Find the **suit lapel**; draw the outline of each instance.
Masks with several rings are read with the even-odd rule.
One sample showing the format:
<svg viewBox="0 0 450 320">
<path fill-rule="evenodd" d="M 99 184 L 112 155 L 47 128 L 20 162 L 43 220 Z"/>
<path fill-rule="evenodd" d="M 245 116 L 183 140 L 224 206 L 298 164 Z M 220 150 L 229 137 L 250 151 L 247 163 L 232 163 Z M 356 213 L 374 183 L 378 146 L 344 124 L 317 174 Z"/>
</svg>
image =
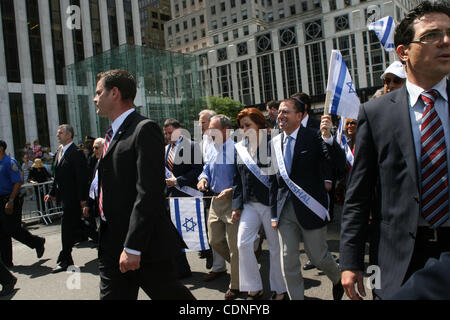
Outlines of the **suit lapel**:
<svg viewBox="0 0 450 320">
<path fill-rule="evenodd" d="M 126 131 L 129 126 L 132 122 L 135 117 L 136 117 L 137 113 L 135 111 L 131 113 L 130 113 L 119 128 L 118 130 L 115 134 L 113 139 L 110 144 L 106 153 L 103 158 L 105 158 L 111 153 L 114 148 L 116 144 L 121 138 L 121 137 Z"/>
<path fill-rule="evenodd" d="M 408 171 L 418 189 L 419 189 L 418 180 L 418 173 L 414 141 L 412 130 L 407 90 L 405 85 L 402 88 L 397 90 L 397 94 L 392 96 L 391 100 L 392 106 L 388 109 L 392 112 L 389 116 L 392 122 L 392 125 L 401 151 L 407 164 Z"/>
<path fill-rule="evenodd" d="M 304 133 L 305 127 L 301 125 L 297 134 L 294 150 L 292 162 L 292 165 L 291 174 L 295 165 L 296 159 L 297 159 L 301 150 L 303 150 L 303 147 L 305 142 L 303 138 L 302 137 Z"/>
</svg>

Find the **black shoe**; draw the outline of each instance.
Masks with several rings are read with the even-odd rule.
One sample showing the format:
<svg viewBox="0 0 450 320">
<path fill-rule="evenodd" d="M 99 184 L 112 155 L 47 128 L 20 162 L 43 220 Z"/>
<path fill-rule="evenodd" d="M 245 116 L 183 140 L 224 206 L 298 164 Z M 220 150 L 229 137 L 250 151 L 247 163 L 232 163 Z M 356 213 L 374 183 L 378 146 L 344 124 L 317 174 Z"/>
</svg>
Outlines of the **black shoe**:
<svg viewBox="0 0 450 320">
<path fill-rule="evenodd" d="M 38 259 L 42 257 L 44 253 L 45 249 L 45 238 L 41 238 L 41 245 L 39 246 L 35 249 L 36 251 L 37 257 Z"/>
<path fill-rule="evenodd" d="M 4 285 L 3 284 L 2 291 L 0 291 L 0 297 L 3 297 L 11 294 L 14 290 L 15 285 L 17 282 L 17 278 L 14 278 L 12 282 L 8 284 Z"/>
<path fill-rule="evenodd" d="M 52 273 L 57 273 L 62 272 L 67 270 L 70 265 L 74 265 L 72 264 L 70 264 L 66 262 L 63 262 L 59 263 L 53 270 L 52 268 Z"/>
<path fill-rule="evenodd" d="M 308 271 L 306 270 L 310 270 L 316 268 L 311 262 L 309 259 L 308 262 L 303 266 L 303 270 Z"/>
<path fill-rule="evenodd" d="M 213 265 L 213 257 L 212 253 L 208 254 L 207 253 L 206 260 L 206 267 L 207 269 L 211 269 Z"/>
<path fill-rule="evenodd" d="M 344 289 L 340 281 L 337 284 L 333 285 L 332 293 L 333 295 L 333 299 L 336 301 L 342 300 L 343 295 L 344 293 Z"/>
</svg>

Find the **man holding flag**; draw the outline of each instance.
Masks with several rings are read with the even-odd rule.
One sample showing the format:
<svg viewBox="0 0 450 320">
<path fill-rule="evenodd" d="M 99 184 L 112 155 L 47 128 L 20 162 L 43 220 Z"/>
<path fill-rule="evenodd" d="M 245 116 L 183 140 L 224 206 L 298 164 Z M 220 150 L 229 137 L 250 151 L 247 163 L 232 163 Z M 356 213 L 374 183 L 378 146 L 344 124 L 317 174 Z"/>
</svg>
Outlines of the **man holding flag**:
<svg viewBox="0 0 450 320">
<path fill-rule="evenodd" d="M 282 254 L 282 270 L 289 296 L 291 300 L 304 300 L 304 285 L 299 258 L 299 243 L 303 237 L 306 252 L 312 263 L 323 271 L 333 283 L 333 299 L 338 300 L 342 299 L 343 289 L 339 281 L 340 273 L 338 267 L 328 250 L 326 239 L 326 224 L 329 219 L 327 195 L 322 178 L 322 168 L 327 165 L 331 166 L 333 159 L 338 164 L 345 165 L 345 160 L 341 149 L 330 133 L 331 125 L 331 116 L 322 116 L 320 127 L 322 138 L 318 135 L 316 130 L 303 127 L 301 123 L 305 109 L 305 104 L 298 98 L 285 99 L 280 105 L 278 119 L 282 133 L 274 138 L 272 142 L 279 170 L 277 174 L 271 177 L 270 184 L 269 200 L 272 218 L 272 226 L 279 231 L 280 243 Z"/>
</svg>

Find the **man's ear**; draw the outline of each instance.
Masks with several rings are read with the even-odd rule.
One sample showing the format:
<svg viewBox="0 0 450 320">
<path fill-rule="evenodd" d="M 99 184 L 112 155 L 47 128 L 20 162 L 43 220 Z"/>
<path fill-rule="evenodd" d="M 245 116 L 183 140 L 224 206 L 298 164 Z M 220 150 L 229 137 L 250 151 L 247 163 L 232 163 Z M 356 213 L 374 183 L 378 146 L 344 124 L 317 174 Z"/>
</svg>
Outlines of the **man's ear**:
<svg viewBox="0 0 450 320">
<path fill-rule="evenodd" d="M 408 56 L 409 46 L 405 45 L 399 45 L 396 50 L 397 54 L 402 62 L 403 63 L 405 64 L 407 61 L 409 57 Z"/>
</svg>

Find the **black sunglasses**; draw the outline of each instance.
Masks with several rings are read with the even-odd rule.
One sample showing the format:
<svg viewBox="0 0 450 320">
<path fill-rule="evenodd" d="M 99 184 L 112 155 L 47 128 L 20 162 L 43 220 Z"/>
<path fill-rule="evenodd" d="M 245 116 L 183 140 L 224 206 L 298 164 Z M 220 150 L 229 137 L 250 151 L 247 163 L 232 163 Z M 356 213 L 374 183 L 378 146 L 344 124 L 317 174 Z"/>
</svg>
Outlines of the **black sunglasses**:
<svg viewBox="0 0 450 320">
<path fill-rule="evenodd" d="M 391 82 L 391 81 L 396 84 L 402 84 L 404 79 L 397 77 L 396 77 L 393 79 L 389 78 L 385 78 L 384 80 L 385 84 L 389 85 Z"/>
<path fill-rule="evenodd" d="M 350 125 L 357 125 L 357 121 L 349 121 L 348 123 L 347 121 L 347 126 Z"/>
</svg>

